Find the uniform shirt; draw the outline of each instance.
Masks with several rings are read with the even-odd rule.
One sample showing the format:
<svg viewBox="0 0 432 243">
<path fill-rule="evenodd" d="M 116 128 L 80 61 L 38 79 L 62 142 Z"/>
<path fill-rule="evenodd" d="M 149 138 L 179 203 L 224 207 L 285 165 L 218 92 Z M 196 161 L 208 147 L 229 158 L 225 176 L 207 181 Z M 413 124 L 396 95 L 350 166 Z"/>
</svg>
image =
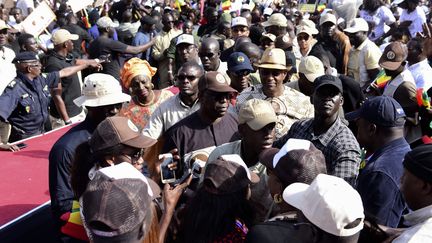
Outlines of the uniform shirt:
<svg viewBox="0 0 432 243">
<path fill-rule="evenodd" d="M 113 40 L 104 36 L 100 36 L 90 44 L 90 46 L 88 50 L 89 54 L 89 58 L 92 59 L 98 58 L 102 55 L 111 55 L 111 61 L 102 63 L 103 68 L 101 72 L 110 75 L 114 77 L 118 80 L 120 80 L 120 67 L 124 64 L 120 62 L 120 55 L 126 51 L 127 45 L 121 42 Z"/>
<path fill-rule="evenodd" d="M 72 207 L 72 203 L 74 196 L 70 183 L 71 170 L 74 158 L 76 148 L 82 143 L 88 141 L 96 127 L 96 124 L 93 124 L 88 118 L 81 123 L 71 129 L 58 140 L 53 146 L 49 155 L 49 188 L 51 200 L 51 209 L 57 220 L 63 214 L 70 211 Z"/>
<path fill-rule="evenodd" d="M 32 80 L 30 80 L 26 77 L 21 72 L 17 72 L 17 78 L 12 81 L 6 88 L 4 92 L 0 97 L 0 119 L 7 121 L 17 130 L 27 135 L 36 134 L 43 131 L 44 123 L 48 118 L 48 108 L 51 96 L 50 95 L 50 89 L 58 86 L 59 78 L 59 72 L 53 72 L 41 75 Z"/>
<path fill-rule="evenodd" d="M 393 240 L 393 243 L 420 242 L 432 242 L 432 204 L 423 208 L 414 211 L 408 214 L 404 215 L 404 223 L 412 227 L 404 230 L 400 236 Z"/>
<path fill-rule="evenodd" d="M 427 91 L 428 89 L 432 87 L 432 79 L 431 81 L 432 73 L 432 69 L 430 65 L 429 64 L 427 59 L 424 60 L 419 62 L 408 66 L 408 70 L 410 71 L 414 78 L 416 86 L 417 89 L 422 88 Z"/>
<path fill-rule="evenodd" d="M 315 135 L 313 129 L 313 119 L 302 120 L 293 124 L 287 135 L 284 136 L 274 143 L 274 147 L 280 148 L 291 138 L 303 139 L 311 141 L 315 146 L 317 148 L 323 152 L 326 162 L 328 174 L 336 176 L 343 179 L 353 186 L 355 185 L 359 169 L 361 157 L 359 145 L 355 137 L 348 127 L 342 122 L 340 118 L 337 118 L 330 128 L 324 133 L 319 135 Z"/>
<path fill-rule="evenodd" d="M 399 19 L 400 24 L 401 23 L 405 21 L 411 21 L 413 22 L 409 25 L 408 29 L 410 33 L 411 37 L 415 37 L 417 33 L 418 32 L 423 33 L 423 30 L 422 25 L 427 22 L 426 21 L 426 16 L 424 12 L 420 6 L 417 6 L 415 10 L 410 13 L 405 9 L 403 9 Z"/>
<path fill-rule="evenodd" d="M 352 77 L 356 80 L 360 82 L 360 86 L 363 87 L 367 82 L 373 78 L 368 76 L 367 70 L 375 69 L 380 67 L 378 63 L 382 53 L 378 46 L 374 43 L 367 38 L 358 48 L 352 47 L 349 55 L 348 68 L 348 76 Z"/>
<path fill-rule="evenodd" d="M 409 145 L 404 138 L 399 138 L 385 145 L 379 149 L 367 160 L 364 168 L 360 170 L 356 189 L 359 193 L 362 199 L 365 211 L 376 218 L 376 223 L 390 227 L 396 228 L 399 223 L 406 206 L 403 196 L 399 188 L 400 182 L 403 172 L 403 166 L 402 162 L 406 153 L 411 150 Z"/>
<path fill-rule="evenodd" d="M 75 105 L 73 100 L 81 95 L 81 88 L 79 79 L 77 73 L 72 75 L 61 79 L 62 91 L 62 95 L 61 95 L 65 105 L 67 113 L 69 117 L 74 117 L 82 112 L 82 108 Z M 44 71 L 48 72 L 59 71 L 64 68 L 69 67 L 75 65 L 75 60 L 72 55 L 66 57 L 62 56 L 55 52 L 52 49 L 46 57 L 45 67 Z M 51 115 L 56 118 L 60 118 L 54 102 L 51 100 L 50 111 Z"/>
<path fill-rule="evenodd" d="M 314 117 L 314 107 L 310 102 L 310 98 L 306 96 L 300 92 L 288 87 L 284 87 L 284 91 L 282 95 L 278 97 L 268 97 L 263 93 L 262 88 L 262 83 L 257 85 L 253 86 L 246 89 L 237 97 L 236 108 L 236 112 L 238 113 L 240 109 L 242 104 L 251 99 L 255 98 L 269 101 L 272 105 L 274 109 L 277 116 L 276 130 L 275 137 L 277 139 L 281 137 L 287 133 L 293 123 L 301 119 Z"/>
<path fill-rule="evenodd" d="M 380 6 L 378 9 L 371 13 L 365 10 L 360 10 L 360 17 L 367 21 L 369 24 L 373 26 L 372 30 L 368 36 L 371 41 L 375 41 L 376 40 L 382 36 L 388 31 L 389 27 L 387 26 L 391 25 L 396 22 L 396 20 L 393 14 L 389 8 L 385 6 Z M 386 30 L 387 27 L 387 31 Z"/>
<path fill-rule="evenodd" d="M 198 100 L 190 107 L 184 104 L 181 100 L 178 94 L 166 100 L 157 107 L 153 112 L 146 126 L 143 131 L 143 135 L 157 139 L 171 127 L 179 121 L 193 113 L 199 109 L 200 105 Z"/>
</svg>

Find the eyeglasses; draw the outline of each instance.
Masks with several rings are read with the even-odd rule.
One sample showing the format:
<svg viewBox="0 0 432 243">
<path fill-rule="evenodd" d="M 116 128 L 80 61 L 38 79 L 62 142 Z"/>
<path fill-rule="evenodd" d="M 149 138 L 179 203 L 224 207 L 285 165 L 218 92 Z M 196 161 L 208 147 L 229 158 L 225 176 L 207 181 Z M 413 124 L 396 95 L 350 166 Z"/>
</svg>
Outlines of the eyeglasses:
<svg viewBox="0 0 432 243">
<path fill-rule="evenodd" d="M 246 76 L 250 74 L 251 72 L 248 70 L 239 70 L 241 71 L 233 72 L 233 73 L 235 76 L 240 77 Z"/>
<path fill-rule="evenodd" d="M 225 100 L 230 100 L 234 98 L 234 94 L 229 92 L 216 92 L 209 90 L 207 90 L 207 94 L 215 100 L 218 101 Z"/>
<path fill-rule="evenodd" d="M 192 81 L 196 79 L 198 77 L 191 75 L 178 75 L 177 78 L 179 80 L 186 80 L 186 79 L 190 81 Z"/>
<path fill-rule="evenodd" d="M 298 41 L 305 40 L 307 40 L 311 37 L 308 35 L 298 35 L 297 38 Z"/>
<path fill-rule="evenodd" d="M 272 75 L 273 77 L 277 77 L 285 73 L 285 71 L 284 70 L 272 69 L 267 69 L 261 68 L 263 69 L 259 69 L 261 70 L 259 71 L 261 75 L 266 76 Z"/>
<path fill-rule="evenodd" d="M 132 165 L 137 165 L 141 163 L 138 162 L 141 157 L 142 159 L 142 157 L 144 153 L 144 149 L 139 149 L 141 150 L 137 151 L 133 154 L 128 154 L 122 153 L 122 155 L 126 157 L 130 160 Z"/>
<path fill-rule="evenodd" d="M 199 57 L 203 58 L 206 57 L 210 59 L 214 57 L 216 55 L 213 53 L 199 53 Z"/>
</svg>

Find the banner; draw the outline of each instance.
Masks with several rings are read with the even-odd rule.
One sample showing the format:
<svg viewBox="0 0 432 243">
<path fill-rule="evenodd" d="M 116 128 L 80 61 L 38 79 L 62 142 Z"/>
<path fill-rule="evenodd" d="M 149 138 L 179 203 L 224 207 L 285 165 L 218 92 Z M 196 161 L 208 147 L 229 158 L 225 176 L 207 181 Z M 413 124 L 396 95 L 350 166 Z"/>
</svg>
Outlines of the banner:
<svg viewBox="0 0 432 243">
<path fill-rule="evenodd" d="M 101 6 L 105 3 L 106 0 L 96 0 L 96 1 L 94 5 L 95 8 Z"/>
<path fill-rule="evenodd" d="M 47 27 L 56 17 L 50 6 L 44 1 L 39 4 L 39 5 L 21 24 L 24 31 L 25 32 L 31 34 L 36 37 L 46 29 Z"/>
<path fill-rule="evenodd" d="M 76 13 L 85 8 L 89 5 L 93 5 L 93 0 L 70 0 L 66 3 L 68 3 L 74 13 Z M 103 2 L 102 3 L 103 5 Z"/>
</svg>

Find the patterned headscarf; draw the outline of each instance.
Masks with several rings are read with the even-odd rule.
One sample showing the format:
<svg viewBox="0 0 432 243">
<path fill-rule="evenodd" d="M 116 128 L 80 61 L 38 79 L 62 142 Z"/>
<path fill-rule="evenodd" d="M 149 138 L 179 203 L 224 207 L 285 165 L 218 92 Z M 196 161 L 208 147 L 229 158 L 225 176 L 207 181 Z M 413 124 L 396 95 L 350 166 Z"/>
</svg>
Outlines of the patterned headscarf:
<svg viewBox="0 0 432 243">
<path fill-rule="evenodd" d="M 157 70 L 157 69 L 153 67 L 145 60 L 140 59 L 135 57 L 127 61 L 124 65 L 120 73 L 122 86 L 126 89 L 129 89 L 131 82 L 133 78 L 139 75 L 145 75 L 149 77 L 151 79 L 155 74 Z"/>
</svg>

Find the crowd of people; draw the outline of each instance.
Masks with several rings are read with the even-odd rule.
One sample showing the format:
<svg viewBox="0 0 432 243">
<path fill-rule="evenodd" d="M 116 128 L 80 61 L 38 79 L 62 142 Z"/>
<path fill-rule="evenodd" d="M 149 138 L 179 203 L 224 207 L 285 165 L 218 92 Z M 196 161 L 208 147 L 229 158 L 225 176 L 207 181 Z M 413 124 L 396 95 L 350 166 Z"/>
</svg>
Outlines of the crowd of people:
<svg viewBox="0 0 432 243">
<path fill-rule="evenodd" d="M 49 2 L 57 18 L 38 36 L 26 33 L 24 23 L 41 2 L 31 0 L 18 0 L 13 6 L 3 3 L 0 8 L 0 150 L 16 152 L 20 150 L 16 142 L 68 125 L 72 126 L 49 150 L 49 187 L 52 214 L 56 235 L 49 236 L 61 242 L 344 242 L 432 242 L 432 106 L 432 47 L 431 2 L 419 0 L 366 0 L 324 1 L 311 4 L 306 1 L 286 0 L 165 1 L 137 0 L 99 1 L 75 13 L 65 1 Z"/>
</svg>

